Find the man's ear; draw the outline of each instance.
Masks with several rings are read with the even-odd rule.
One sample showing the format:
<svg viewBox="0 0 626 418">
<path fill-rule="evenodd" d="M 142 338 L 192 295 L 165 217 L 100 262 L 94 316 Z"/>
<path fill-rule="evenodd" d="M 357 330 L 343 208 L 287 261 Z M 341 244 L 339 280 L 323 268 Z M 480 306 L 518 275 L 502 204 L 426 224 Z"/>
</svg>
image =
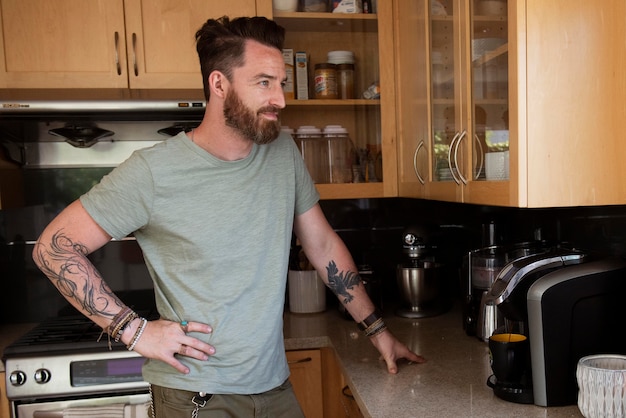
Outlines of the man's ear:
<svg viewBox="0 0 626 418">
<path fill-rule="evenodd" d="M 211 91 L 211 96 L 216 95 L 220 97 L 225 97 L 224 87 L 227 82 L 225 75 L 219 71 L 213 71 L 209 76 L 209 87 Z"/>
</svg>

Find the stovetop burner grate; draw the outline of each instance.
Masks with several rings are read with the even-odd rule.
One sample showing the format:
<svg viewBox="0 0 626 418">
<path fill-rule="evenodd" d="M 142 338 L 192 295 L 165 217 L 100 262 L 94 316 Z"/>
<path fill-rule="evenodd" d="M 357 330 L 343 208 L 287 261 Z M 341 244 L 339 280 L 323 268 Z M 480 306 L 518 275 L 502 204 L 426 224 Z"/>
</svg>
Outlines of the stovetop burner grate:
<svg viewBox="0 0 626 418">
<path fill-rule="evenodd" d="M 101 328 L 86 317 L 78 316 L 68 316 L 55 318 L 41 323 L 14 342 L 6 347 L 3 354 L 4 358 L 22 356 L 65 354 L 73 352 L 98 351 L 109 350 L 109 340 L 106 333 L 98 340 L 102 332 Z M 127 349 L 123 343 L 110 340 L 112 350 Z M 155 311 L 139 314 L 151 320 L 158 317 Z"/>
</svg>

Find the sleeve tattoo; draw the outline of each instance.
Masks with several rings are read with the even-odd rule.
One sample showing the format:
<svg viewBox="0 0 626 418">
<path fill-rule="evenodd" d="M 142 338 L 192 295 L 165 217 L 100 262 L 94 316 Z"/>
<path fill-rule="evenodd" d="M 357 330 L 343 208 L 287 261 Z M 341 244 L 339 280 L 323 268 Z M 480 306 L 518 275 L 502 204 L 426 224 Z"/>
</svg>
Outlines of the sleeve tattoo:
<svg viewBox="0 0 626 418">
<path fill-rule="evenodd" d="M 83 244 L 73 241 L 60 230 L 53 235 L 48 247 L 42 243 L 37 243 L 34 254 L 34 260 L 43 273 L 47 276 L 64 297 L 77 303 L 89 315 L 98 315 L 111 317 L 115 314 L 109 311 L 110 300 L 114 300 L 116 305 L 123 306 L 120 300 L 116 297 L 87 257 L 89 251 Z M 78 293 L 78 289 L 83 290 Z"/>
</svg>

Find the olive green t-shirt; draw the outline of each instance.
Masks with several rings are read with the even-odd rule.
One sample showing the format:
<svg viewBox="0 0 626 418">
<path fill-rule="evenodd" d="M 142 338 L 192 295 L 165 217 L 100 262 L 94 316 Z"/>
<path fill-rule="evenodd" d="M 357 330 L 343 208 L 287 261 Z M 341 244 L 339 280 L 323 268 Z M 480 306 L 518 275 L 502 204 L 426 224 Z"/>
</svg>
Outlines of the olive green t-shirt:
<svg viewBox="0 0 626 418">
<path fill-rule="evenodd" d="M 182 133 L 152 147 L 137 151 L 81 198 L 82 204 L 98 224 L 113 237 L 119 239 L 133 233 L 144 253 L 146 263 L 154 282 L 157 307 L 162 318 L 178 322 L 183 320 L 209 323 L 214 329 L 212 334 L 190 334 L 215 346 L 216 352 L 207 362 L 179 356 L 192 371 L 186 376 L 161 361 L 149 360 L 142 371 L 147 382 L 162 386 L 193 391 L 246 394 L 260 393 L 280 385 L 289 375 L 283 344 L 282 324 L 288 260 L 294 216 L 306 212 L 317 203 L 319 196 L 291 136 L 283 134 L 269 145 L 254 145 L 248 157 L 237 161 L 223 161 L 206 152 Z"/>
</svg>

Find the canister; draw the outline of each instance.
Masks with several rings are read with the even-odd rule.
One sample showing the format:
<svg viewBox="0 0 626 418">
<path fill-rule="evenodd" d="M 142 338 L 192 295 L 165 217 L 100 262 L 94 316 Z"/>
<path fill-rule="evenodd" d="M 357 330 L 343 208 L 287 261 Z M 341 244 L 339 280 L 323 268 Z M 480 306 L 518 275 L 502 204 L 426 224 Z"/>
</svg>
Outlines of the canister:
<svg viewBox="0 0 626 418">
<path fill-rule="evenodd" d="M 318 99 L 338 99 L 337 80 L 337 72 L 335 64 L 327 63 L 320 63 L 315 65 L 315 74 L 314 79 L 315 97 Z"/>
<path fill-rule="evenodd" d="M 354 77 L 355 67 L 354 63 L 355 61 L 353 51 L 345 51 L 339 50 L 337 51 L 328 51 L 327 56 L 328 62 L 337 65 L 337 82 L 338 98 L 343 99 L 350 99 L 354 98 Z"/>
<path fill-rule="evenodd" d="M 346 129 L 340 125 L 327 125 L 323 131 L 323 137 L 327 143 L 328 151 L 328 157 L 329 177 L 330 183 L 348 183 L 352 182 L 353 174 L 353 167 L 356 163 L 356 153 L 355 148 L 350 138 Z"/>
<path fill-rule="evenodd" d="M 295 134 L 295 139 L 300 150 L 306 166 L 312 178 L 315 183 L 329 183 L 328 148 L 326 141 L 322 136 L 322 130 L 314 126 L 305 125 L 299 127 Z"/>
</svg>

